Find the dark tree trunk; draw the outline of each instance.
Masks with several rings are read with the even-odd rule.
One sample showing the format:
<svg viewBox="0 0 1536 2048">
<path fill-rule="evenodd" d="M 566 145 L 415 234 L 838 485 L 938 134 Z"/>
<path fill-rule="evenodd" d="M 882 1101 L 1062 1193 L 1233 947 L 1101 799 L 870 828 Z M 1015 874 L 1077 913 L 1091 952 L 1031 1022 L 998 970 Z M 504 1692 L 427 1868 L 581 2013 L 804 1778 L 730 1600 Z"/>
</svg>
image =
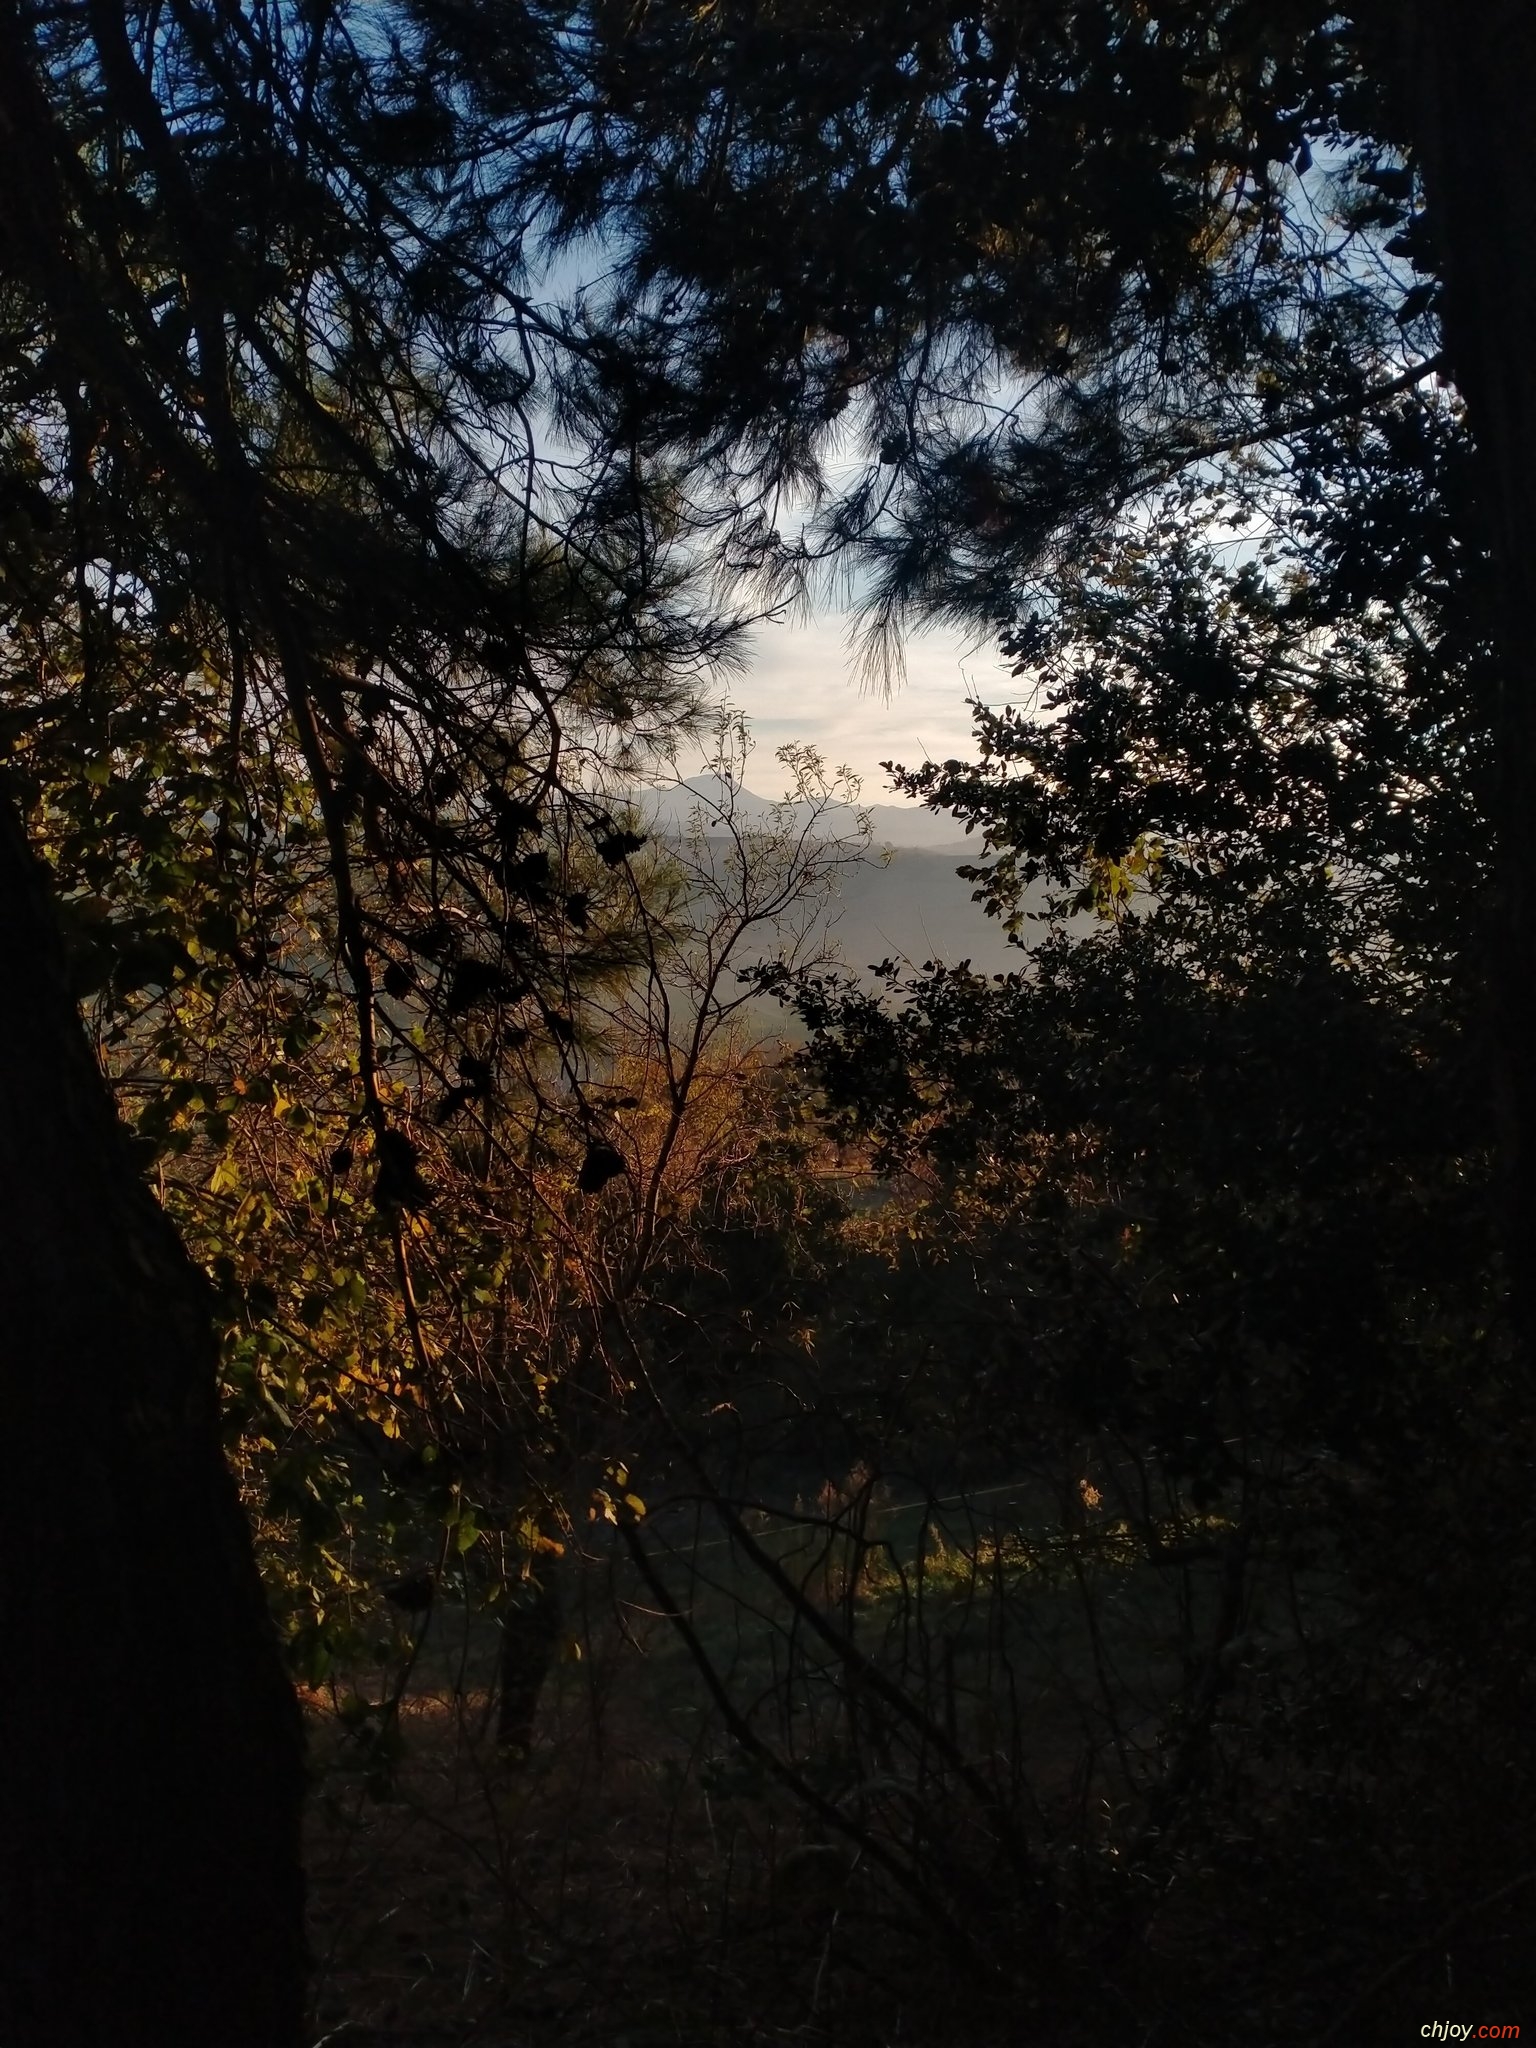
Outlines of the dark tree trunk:
<svg viewBox="0 0 1536 2048">
<path fill-rule="evenodd" d="M 1428 205 L 1444 275 L 1446 352 L 1472 428 L 1501 600 L 1494 628 L 1500 642 L 1502 681 L 1497 716 L 1498 787 L 1495 796 L 1498 880 L 1488 938 L 1489 978 L 1495 1001 L 1506 1159 L 1505 1220 L 1517 1333 L 1528 1363 L 1536 1363 L 1536 999 L 1536 432 L 1536 63 L 1536 4 L 1531 0 L 1418 0 L 1384 16 L 1397 45 L 1407 129 L 1425 178 Z"/>
<path fill-rule="evenodd" d="M 559 1646 L 561 1607 L 558 1591 L 550 1577 L 537 1584 L 513 1588 L 502 1618 L 499 1666 L 498 1746 L 514 1757 L 526 1757 L 531 1749 L 538 1706 Z"/>
<path fill-rule="evenodd" d="M 255 1572 L 250 1536 L 220 1446 L 212 1325 L 203 1281 L 138 1174 L 73 1003 L 47 885 L 8 800 L 0 802 L 0 950 L 9 983 L 0 1010 L 0 1156 L 4 1209 L 0 1283 L 6 1471 L 0 1484 L 6 1672 L 0 1686 L 0 2040 L 9 2048 L 285 2048 L 300 2037 L 304 1975 L 300 1857 L 301 1731 Z"/>
</svg>

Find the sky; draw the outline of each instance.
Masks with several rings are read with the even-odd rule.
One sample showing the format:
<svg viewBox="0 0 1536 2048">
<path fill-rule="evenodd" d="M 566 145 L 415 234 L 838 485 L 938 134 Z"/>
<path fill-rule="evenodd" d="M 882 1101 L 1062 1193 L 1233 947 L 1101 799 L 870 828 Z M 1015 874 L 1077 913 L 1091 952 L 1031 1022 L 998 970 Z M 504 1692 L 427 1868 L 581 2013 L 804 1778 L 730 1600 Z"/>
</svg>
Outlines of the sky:
<svg viewBox="0 0 1536 2048">
<path fill-rule="evenodd" d="M 968 758 L 974 753 L 966 698 L 974 693 L 999 704 L 1018 692 L 990 644 L 974 646 L 960 633 L 937 629 L 907 638 L 907 678 L 887 697 L 860 684 L 847 638 L 848 617 L 828 608 L 806 622 L 762 625 L 752 633 L 746 669 L 728 679 L 729 702 L 748 716 L 757 746 L 744 779 L 753 793 L 773 799 L 782 794 L 783 773 L 773 753 L 782 743 L 808 743 L 820 749 L 830 769 L 846 765 L 861 777 L 865 803 L 900 803 L 879 764 L 886 758 L 913 767 L 927 759 Z"/>
</svg>

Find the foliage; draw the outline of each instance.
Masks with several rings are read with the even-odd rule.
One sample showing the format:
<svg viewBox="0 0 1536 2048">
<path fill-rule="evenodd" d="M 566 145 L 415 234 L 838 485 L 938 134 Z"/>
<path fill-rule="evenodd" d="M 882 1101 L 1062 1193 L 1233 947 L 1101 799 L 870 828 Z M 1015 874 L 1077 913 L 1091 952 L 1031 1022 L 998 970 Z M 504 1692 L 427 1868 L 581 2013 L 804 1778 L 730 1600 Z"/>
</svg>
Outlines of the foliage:
<svg viewBox="0 0 1536 2048">
<path fill-rule="evenodd" d="M 816 2017 L 844 1906 L 923 1927 L 984 2004 L 1028 1993 L 1066 2041 L 1074 1998 L 1146 2038 L 1190 2013 L 1156 1976 L 1168 1918 L 1253 1954 L 1275 1899 L 1288 1954 L 1319 1934 L 1307 1873 L 1374 1829 L 1380 1847 L 1336 1917 L 1368 1945 L 1389 1898 L 1428 1938 L 1468 1879 L 1471 1837 L 1515 1890 L 1529 1643 L 1522 1610 L 1529 1559 L 1528 1448 L 1491 1196 L 1489 940 L 1505 914 L 1491 824 L 1510 773 L 1486 514 L 1441 367 L 1437 250 L 1369 21 L 1246 1 L 997 10 L 764 8 L 172 5 L 0 16 L 0 167 L 18 198 L 0 229 L 0 733 L 33 838 L 51 864 L 87 1016 L 164 1204 L 217 1288 L 227 1425 L 297 1673 L 314 1685 L 392 1666 L 339 1712 L 373 1795 L 399 1788 L 401 1708 L 437 1607 L 500 1618 L 503 1718 L 521 1642 L 526 1753 L 558 1598 L 611 1530 L 628 1613 L 665 1621 L 738 1753 L 707 1789 L 748 1817 L 802 1816 Z M 881 662 L 910 613 L 996 630 L 1032 701 L 976 713 L 980 760 L 898 772 L 902 786 L 980 834 L 968 879 L 1021 945 L 1015 975 L 893 963 L 865 987 L 815 953 L 815 914 L 867 834 L 821 837 L 848 791 L 800 749 L 771 831 L 741 821 L 744 732 L 721 723 L 715 803 L 663 843 L 625 796 L 690 729 L 754 599 L 794 596 L 836 566 L 853 581 Z M 793 996 L 814 1037 L 798 1073 L 751 1043 L 748 1005 L 763 987 Z M 1427 1792 L 1455 1768 L 1459 1836 Z"/>
<path fill-rule="evenodd" d="M 82 976 L 108 974 L 91 1005 L 103 1056 L 168 1209 L 215 1282 L 224 1347 L 225 1414 L 296 1675 L 318 1684 L 342 1657 L 408 1658 L 419 1621 L 402 1594 L 417 1585 L 504 1607 L 518 1581 L 546 1579 L 593 1499 L 611 1517 L 623 1469 L 655 1434 L 598 1342 L 605 1321 L 631 1314 L 660 1269 L 686 1261 L 716 1185 L 753 1152 L 771 1064 L 745 1029 L 737 963 L 769 953 L 787 963 L 812 957 L 816 907 L 868 835 L 824 836 L 822 817 L 855 793 L 802 749 L 786 756 L 792 789 L 773 823 L 748 829 L 733 814 L 749 747 L 739 720 L 723 717 L 715 760 L 722 801 L 679 839 L 637 845 L 615 869 L 587 873 L 588 922 L 613 934 L 564 967 L 569 1033 L 508 1035 L 493 1086 L 483 1024 L 415 989 L 378 1006 L 392 1034 L 375 1086 L 404 1154 L 380 1144 L 360 1097 L 357 1017 L 334 973 L 334 916 L 320 831 L 304 816 L 302 783 L 283 787 L 295 810 L 264 838 L 246 913 L 260 903 L 264 958 L 241 974 L 196 935 L 198 859 L 217 823 L 195 816 L 181 846 L 163 820 L 176 785 L 146 777 L 166 840 L 183 862 L 176 891 L 162 894 L 141 811 L 56 763 L 49 729 L 31 728 L 23 758 L 39 781 L 38 825 L 78 930 Z M 145 989 L 123 976 L 116 934 L 148 914 L 181 950 Z"/>
<path fill-rule="evenodd" d="M 541 1240 L 539 1174 L 588 1181 L 612 1149 L 604 1091 L 589 1089 L 603 1005 L 645 961 L 630 863 L 645 844 L 609 793 L 684 729 L 735 622 L 712 607 L 687 556 L 665 463 L 640 468 L 583 431 L 570 364 L 589 346 L 576 320 L 540 310 L 520 289 L 519 229 L 496 168 L 516 131 L 421 86 L 432 30 L 409 14 L 106 7 L 7 17 L 1 61 L 9 181 L 28 198 L 7 217 L 0 284 L 0 392 L 7 547 L 0 624 L 12 783 L 56 875 L 84 996 L 168 1205 L 219 1284 L 234 1432 L 259 1458 L 274 1510 L 300 1542 L 281 1567 L 311 1607 L 319 1659 L 329 1607 L 374 1569 L 342 1544 L 362 1508 L 390 1543 L 405 1459 L 445 1458 L 416 1491 L 465 1555 L 471 1528 L 448 1441 L 465 1398 L 445 1362 L 508 1292 L 510 1226 L 539 1280 L 564 1269 Z"/>
<path fill-rule="evenodd" d="M 1490 1815 L 1527 1799 L 1502 1672 L 1525 1663 L 1524 1621 L 1489 1583 L 1489 1556 L 1523 1560 L 1529 1520 L 1493 1471 L 1523 1434 L 1490 1193 L 1494 1135 L 1480 1071 L 1486 1022 L 1473 978 L 1490 857 L 1488 735 L 1496 672 L 1478 627 L 1480 568 L 1460 506 L 1465 448 L 1449 408 L 1405 395 L 1376 427 L 1324 434 L 1288 472 L 1184 490 L 1029 595 L 1008 644 L 1035 696 L 1024 708 L 976 712 L 982 758 L 901 773 L 904 786 L 980 832 L 981 855 L 963 871 L 1018 938 L 1019 971 L 985 980 L 962 966 L 885 967 L 883 990 L 822 972 L 791 991 L 814 1036 L 805 1059 L 831 1130 L 891 1191 L 842 1226 L 846 1250 L 812 1314 L 819 1383 L 873 1472 L 977 1505 L 996 1480 L 1036 1485 L 1102 1569 L 1140 1558 L 1142 1586 L 1183 1582 L 1180 1679 L 1148 1666 L 1136 1614 L 1160 1595 L 1081 1590 L 1109 1747 L 1085 1749 L 1086 1784 L 1103 1786 L 1110 1868 L 1087 1884 L 1049 1828 L 1034 1860 L 1089 1925 L 1142 1926 L 1193 1855 L 1231 1872 L 1223 1842 L 1264 1838 L 1263 1885 L 1439 1767 L 1428 1762 L 1480 1743 L 1489 1771 L 1459 1774 L 1457 1801 L 1481 1813 L 1503 1870 L 1519 1852 Z M 1044 1625 L 1047 1597 L 1008 1592 L 1001 1560 L 1045 1555 L 1026 1518 L 1012 1538 L 971 1539 L 971 1574 L 991 1630 Z M 1376 1877 L 1401 1889 L 1451 1813 L 1429 1795 Z M 1486 1474 L 1476 1534 L 1455 1506 L 1472 1471 Z M 1352 1751 L 1368 1740 L 1375 1778 L 1343 1793 Z M 1293 1815 L 1277 1797 L 1276 1772 L 1307 1792 Z M 1334 1900 L 1370 1939 L 1366 1899 Z"/>
<path fill-rule="evenodd" d="M 161 857 L 176 843 L 219 901 L 198 942 L 224 962 L 259 963 L 264 935 L 241 906 L 291 828 L 320 839 L 332 902 L 324 936 L 357 1005 L 360 1105 L 381 1140 L 388 1123 L 375 1084 L 393 1033 L 385 997 L 419 990 L 477 1059 L 504 1033 L 560 1037 L 571 976 L 613 965 L 602 907 L 631 848 L 582 770 L 606 749 L 645 751 L 674 731 L 731 623 L 693 601 L 664 478 L 546 454 L 538 430 L 583 343 L 570 323 L 546 320 L 513 289 L 504 204 L 471 174 L 496 142 L 454 101 L 421 96 L 419 32 L 357 40 L 349 19 L 181 10 L 75 13 L 13 29 L 15 124 L 31 141 L 31 210 L 17 216 L 7 264 L 4 363 L 8 487 L 22 544 L 7 567 L 14 715 L 40 745 L 84 761 L 131 842 L 136 802 Z M 179 933 L 155 941 L 173 967 Z"/>
<path fill-rule="evenodd" d="M 1352 417 L 1421 374 L 1436 345 L 1434 260 L 1414 178 L 1394 148 L 1395 121 L 1369 25 L 1317 8 L 1226 0 L 1147 11 L 1136 6 L 828 10 L 793 5 L 584 11 L 564 53 L 594 111 L 579 136 L 534 146 L 525 178 L 546 203 L 545 228 L 567 242 L 600 227 L 617 249 L 610 293 L 592 301 L 629 336 L 582 366 L 616 433 L 637 426 L 646 450 L 686 446 L 730 527 L 730 561 L 775 586 L 851 560 L 879 658 L 899 659 L 891 630 L 908 613 L 957 617 L 984 630 L 1010 609 L 1017 580 L 1074 552 L 1111 511 L 1222 451 L 1282 442 L 1323 409 Z M 796 500 L 813 514 L 804 534 L 791 522 Z"/>
</svg>

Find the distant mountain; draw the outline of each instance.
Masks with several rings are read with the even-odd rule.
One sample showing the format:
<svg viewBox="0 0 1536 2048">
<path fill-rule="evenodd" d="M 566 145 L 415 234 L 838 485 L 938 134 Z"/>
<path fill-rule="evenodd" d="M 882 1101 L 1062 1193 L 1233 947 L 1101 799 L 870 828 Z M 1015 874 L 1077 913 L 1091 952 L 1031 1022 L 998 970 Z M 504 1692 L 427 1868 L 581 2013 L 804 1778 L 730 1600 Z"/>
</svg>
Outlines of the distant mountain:
<svg viewBox="0 0 1536 2048">
<path fill-rule="evenodd" d="M 901 849 L 954 850 L 957 854 L 972 856 L 980 852 L 980 835 L 966 833 L 965 828 L 949 813 L 935 812 L 920 806 L 877 804 L 866 807 L 873 823 L 874 843 L 879 846 L 889 845 Z"/>
<path fill-rule="evenodd" d="M 850 967 L 863 970 L 889 958 L 919 966 L 927 960 L 952 965 L 968 959 L 976 973 L 1013 972 L 1025 965 L 1022 951 L 1010 944 L 1000 922 L 971 900 L 972 884 L 956 875 L 957 863 L 980 852 L 975 839 L 945 853 L 918 847 L 898 848 L 884 867 L 874 862 L 844 868 L 825 922 L 826 935 Z"/>
<path fill-rule="evenodd" d="M 911 847 L 896 849 L 883 864 L 875 858 L 839 870 L 836 893 L 809 939 L 828 943 L 840 962 L 859 979 L 869 981 L 869 969 L 889 960 L 916 970 L 931 961 L 953 966 L 967 960 L 974 972 L 987 976 L 1018 971 L 1026 965 L 1024 952 L 1009 943 L 999 921 L 988 917 L 971 898 L 972 885 L 955 873 L 964 848 L 946 852 Z M 793 1014 L 768 998 L 753 998 L 743 1014 L 750 1029 L 764 1038 L 796 1044 L 805 1036 Z M 776 947 L 766 934 L 753 958 L 772 958 Z"/>
<path fill-rule="evenodd" d="M 875 846 L 976 851 L 979 843 L 952 816 L 915 805 L 876 804 L 865 806 L 872 823 Z M 725 786 L 716 776 L 704 775 L 674 786 L 633 792 L 632 801 L 656 830 L 665 833 L 686 830 L 693 812 L 699 813 L 706 835 L 712 836 L 719 831 L 728 802 Z M 771 800 L 739 788 L 729 800 L 732 813 L 748 829 L 760 829 L 769 822 L 776 807 Z M 852 828 L 854 813 L 851 806 L 833 806 L 823 816 L 829 836 Z M 793 806 L 794 811 L 804 812 L 805 806 Z"/>
<path fill-rule="evenodd" d="M 981 855 L 980 836 L 967 837 L 952 819 L 915 806 L 869 805 L 874 830 L 870 856 L 838 870 L 835 893 L 810 940 L 827 942 L 845 966 L 859 976 L 888 959 L 915 969 L 930 961 L 953 965 L 967 960 L 975 972 L 990 975 L 1022 969 L 1026 957 L 971 897 L 973 885 L 958 876 L 956 867 Z M 701 777 L 665 789 L 637 792 L 632 799 L 650 831 L 662 838 L 688 831 L 696 816 L 706 839 L 723 848 L 726 790 L 714 777 Z M 750 1028 L 768 1038 L 795 1043 L 804 1035 L 793 1015 L 771 1000 L 754 998 L 743 1013 Z M 730 799 L 730 813 L 748 831 L 768 827 L 777 806 L 751 792 L 738 789 Z M 853 807 L 833 807 L 823 819 L 829 837 L 854 825 Z M 766 932 L 753 958 L 773 957 L 776 947 Z"/>
</svg>

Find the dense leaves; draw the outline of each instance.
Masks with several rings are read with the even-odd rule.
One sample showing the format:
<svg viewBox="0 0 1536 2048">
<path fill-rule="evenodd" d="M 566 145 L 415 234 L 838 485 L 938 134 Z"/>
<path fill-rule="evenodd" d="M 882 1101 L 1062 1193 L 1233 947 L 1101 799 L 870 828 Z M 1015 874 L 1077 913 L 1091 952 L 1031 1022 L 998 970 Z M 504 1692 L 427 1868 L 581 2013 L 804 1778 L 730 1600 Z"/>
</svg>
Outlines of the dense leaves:
<svg viewBox="0 0 1536 2048">
<path fill-rule="evenodd" d="M 1370 1947 L 1388 1900 L 1433 1931 L 1480 1840 L 1507 1893 L 1524 1813 L 1529 1520 L 1511 1229 L 1499 1230 L 1491 1064 L 1524 1114 L 1500 935 L 1523 901 L 1509 507 L 1489 493 L 1487 367 L 1471 347 L 1446 133 L 1425 121 L 1381 20 L 1243 0 L 1007 8 L 754 6 L 89 5 L 0 11 L 0 719 L 12 789 L 52 873 L 77 994 L 162 1202 L 214 1283 L 226 1424 L 295 1672 L 313 1684 L 381 1656 L 394 1676 L 340 1714 L 377 1796 L 394 1788 L 402 1696 L 439 1602 L 500 1614 L 503 1748 L 527 1757 L 578 1530 L 611 1529 L 655 1616 L 675 1627 L 751 1780 L 795 1800 L 978 1985 L 1060 2020 L 1085 1997 L 1149 2040 L 1181 2011 L 1140 1969 L 1169 1898 L 1251 1957 L 1278 1898 L 1282 1949 L 1316 1930 L 1309 1875 L 1375 1827 L 1384 1839 L 1338 1921 Z M 896 773 L 978 837 L 967 879 L 1020 943 L 1016 974 L 890 962 L 868 982 L 815 957 L 815 918 L 857 841 L 819 838 L 842 796 L 802 748 L 771 832 L 742 824 L 740 731 L 721 726 L 720 804 L 662 840 L 623 796 L 692 727 L 753 603 L 845 573 L 888 674 L 907 616 L 955 618 L 1001 640 L 1019 702 L 976 709 L 979 758 Z M 737 1570 L 728 1653 L 700 1634 L 709 1567 L 679 1593 L 678 1514 L 705 1505 Z M 773 1070 L 747 1041 L 742 971 L 796 1000 L 813 1037 L 798 1069 Z M 921 1490 L 916 1539 L 870 1536 L 890 1479 Z M 955 1561 L 935 1532 L 956 1500 L 972 1528 Z M 744 1615 L 773 1635 L 769 1675 L 741 1648 Z M 980 1536 L 977 1485 L 1019 1503 Z M 803 1572 L 769 1534 L 821 1545 Z"/>
<path fill-rule="evenodd" d="M 1322 10 L 1236 4 L 1146 12 L 1136 7 L 826 11 L 804 6 L 592 12 L 565 53 L 594 111 L 578 135 L 531 150 L 526 188 L 548 198 L 542 226 L 567 240 L 600 225 L 617 245 L 612 291 L 591 301 L 625 333 L 582 364 L 602 416 L 652 449 L 688 446 L 730 527 L 728 559 L 774 584 L 852 555 L 871 624 L 882 633 L 911 609 L 989 622 L 1010 605 L 1013 580 L 1092 533 L 1105 511 L 1216 449 L 1280 438 L 1318 408 L 1317 378 L 1332 378 L 1331 404 L 1354 413 L 1434 350 L 1428 239 L 1358 27 Z M 797 531 L 796 496 L 815 516 Z"/>
</svg>

